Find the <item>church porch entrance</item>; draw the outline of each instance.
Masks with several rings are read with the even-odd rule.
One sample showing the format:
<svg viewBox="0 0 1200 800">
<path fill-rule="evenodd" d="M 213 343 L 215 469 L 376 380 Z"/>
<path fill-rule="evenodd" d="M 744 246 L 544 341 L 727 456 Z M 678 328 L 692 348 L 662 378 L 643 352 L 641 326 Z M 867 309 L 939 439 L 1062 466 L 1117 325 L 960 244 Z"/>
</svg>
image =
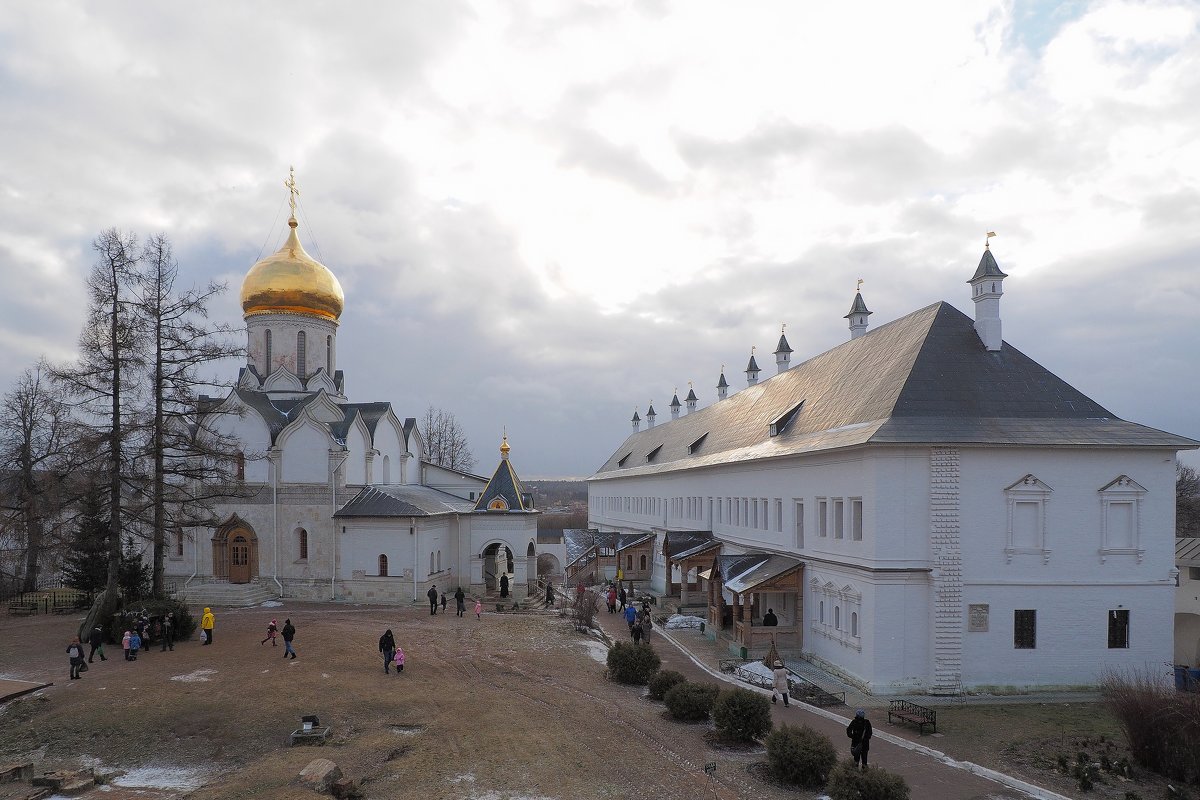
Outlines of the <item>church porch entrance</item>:
<svg viewBox="0 0 1200 800">
<path fill-rule="evenodd" d="M 735 556 L 719 556 L 714 560 L 710 575 L 709 588 L 708 627 L 711 637 L 726 640 L 729 650 L 745 657 L 765 654 L 773 647 L 780 651 L 799 652 L 803 644 L 803 563 L 791 557 L 764 553 L 753 553 Z M 775 625 L 765 616 L 770 608 L 774 612 Z"/>
<path fill-rule="evenodd" d="M 252 527 L 247 523 L 234 515 L 228 522 L 218 528 L 212 539 L 213 557 L 213 578 L 235 584 L 248 584 L 259 576 L 258 559 L 258 539 Z"/>
</svg>

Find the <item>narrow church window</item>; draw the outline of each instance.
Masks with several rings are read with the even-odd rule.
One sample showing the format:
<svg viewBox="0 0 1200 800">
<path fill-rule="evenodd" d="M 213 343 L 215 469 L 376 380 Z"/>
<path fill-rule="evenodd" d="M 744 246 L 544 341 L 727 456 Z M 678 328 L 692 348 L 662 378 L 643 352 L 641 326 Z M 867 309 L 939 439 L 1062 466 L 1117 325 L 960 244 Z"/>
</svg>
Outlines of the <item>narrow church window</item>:
<svg viewBox="0 0 1200 800">
<path fill-rule="evenodd" d="M 297 375 L 302 380 L 306 378 L 306 332 L 300 331 L 297 335 L 297 357 L 296 361 L 297 367 Z"/>
<path fill-rule="evenodd" d="M 436 554 L 437 556 L 436 560 L 437 570 L 440 573 L 442 569 L 441 551 L 439 549 Z"/>
<path fill-rule="evenodd" d="M 380 577 L 388 577 L 388 559 L 386 554 L 380 554 L 378 558 L 378 573 Z"/>
<path fill-rule="evenodd" d="M 834 500 L 833 507 L 834 538 L 839 539 L 844 539 L 844 501 L 839 498 Z"/>
<path fill-rule="evenodd" d="M 235 473 L 237 481 L 243 481 L 245 478 L 245 454 L 239 451 L 235 456 Z"/>
<path fill-rule="evenodd" d="M 825 601 L 821 600 L 819 603 L 819 620 L 821 624 L 825 624 Z"/>
<path fill-rule="evenodd" d="M 853 541 L 861 541 L 863 534 L 863 504 L 861 499 L 851 499 L 851 532 Z"/>
<path fill-rule="evenodd" d="M 1014 610 L 1014 649 L 1036 649 L 1036 610 Z"/>
<path fill-rule="evenodd" d="M 775 520 L 776 526 L 775 528 L 776 532 L 782 532 L 783 528 L 783 505 L 782 500 L 777 498 L 775 501 Z"/>
<path fill-rule="evenodd" d="M 645 571 L 647 568 L 647 558 L 644 554 L 640 556 L 640 570 Z"/>
<path fill-rule="evenodd" d="M 627 555 L 627 559 L 626 570 L 631 572 L 633 568 L 633 556 L 631 555 Z"/>
<path fill-rule="evenodd" d="M 332 336 L 328 334 L 326 345 L 326 368 L 331 377 L 332 377 L 334 370 L 333 371 L 332 350 Z"/>
<path fill-rule="evenodd" d="M 855 637 L 859 636 L 858 617 L 858 612 L 851 612 L 851 635 Z"/>
<path fill-rule="evenodd" d="M 823 498 L 818 498 L 818 504 L 817 513 L 818 519 L 819 537 L 824 538 L 828 537 L 828 502 Z"/>
<path fill-rule="evenodd" d="M 1122 609 L 1108 611 L 1108 649 L 1129 649 L 1129 610 Z"/>
<path fill-rule="evenodd" d="M 435 553 L 431 550 L 429 558 L 429 574 L 431 575 L 435 574 Z"/>
<path fill-rule="evenodd" d="M 795 547 L 799 549 L 804 547 L 804 503 L 797 501 L 795 504 Z"/>
<path fill-rule="evenodd" d="M 835 605 L 834 610 L 834 626 L 835 630 L 840 630 L 840 606 Z"/>
<path fill-rule="evenodd" d="M 308 556 L 308 535 L 306 530 L 300 527 L 297 532 L 299 560 L 307 560 Z"/>
<path fill-rule="evenodd" d="M 264 375 L 269 376 L 271 372 L 273 352 L 272 351 L 272 333 L 270 329 L 265 330 L 265 352 Z"/>
<path fill-rule="evenodd" d="M 184 536 L 182 528 L 176 525 L 175 532 L 175 553 L 176 557 L 182 557 L 184 554 Z"/>
</svg>

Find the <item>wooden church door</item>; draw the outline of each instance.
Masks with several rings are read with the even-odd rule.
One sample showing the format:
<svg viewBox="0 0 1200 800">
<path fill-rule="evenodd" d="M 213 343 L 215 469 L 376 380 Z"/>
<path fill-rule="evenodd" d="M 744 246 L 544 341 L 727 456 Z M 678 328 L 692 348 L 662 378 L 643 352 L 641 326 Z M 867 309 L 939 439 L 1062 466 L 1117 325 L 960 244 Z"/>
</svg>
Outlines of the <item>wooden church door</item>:
<svg viewBox="0 0 1200 800">
<path fill-rule="evenodd" d="M 249 583 L 251 579 L 250 560 L 250 545 L 244 536 L 238 535 L 231 540 L 230 548 L 229 575 L 230 583 L 238 584 Z"/>
</svg>

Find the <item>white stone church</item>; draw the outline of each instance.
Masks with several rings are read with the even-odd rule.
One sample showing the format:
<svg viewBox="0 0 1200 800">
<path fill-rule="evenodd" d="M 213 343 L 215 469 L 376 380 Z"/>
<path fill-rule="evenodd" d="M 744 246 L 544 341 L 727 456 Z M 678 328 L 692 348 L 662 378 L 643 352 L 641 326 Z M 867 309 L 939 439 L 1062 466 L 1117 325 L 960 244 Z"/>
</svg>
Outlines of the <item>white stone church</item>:
<svg viewBox="0 0 1200 800">
<path fill-rule="evenodd" d="M 1172 657 L 1175 577 L 1173 529 L 1177 450 L 1200 447 L 1195 441 L 1122 420 L 1001 339 L 1000 303 L 1005 275 L 987 249 L 970 281 L 975 319 L 940 301 L 869 331 L 867 304 L 856 294 L 849 314 L 850 340 L 792 367 L 789 342 L 781 335 L 776 352 L 777 374 L 760 382 L 755 358 L 747 365 L 747 387 L 731 395 L 722 373 L 715 403 L 702 409 L 691 393 L 684 414 L 675 398 L 669 423 L 634 417 L 634 431 L 589 480 L 589 528 L 629 540 L 654 535 L 652 564 L 642 573 L 632 555 L 615 562 L 627 578 L 706 619 L 706 633 L 737 653 L 762 654 L 773 642 L 782 652 L 811 659 L 874 693 L 955 693 L 971 688 L 1093 686 L 1106 668 L 1158 668 Z M 598 553 L 576 550 L 566 574 L 604 579 L 591 570 Z M 761 625 L 767 608 L 775 610 L 778 626 Z"/>
<path fill-rule="evenodd" d="M 175 531 L 168 548 L 166 569 L 192 602 L 235 603 L 275 596 L 388 603 L 424 601 L 431 585 L 451 596 L 457 586 L 476 596 L 495 592 L 506 578 L 514 599 L 522 599 L 537 580 L 536 515 L 533 498 L 523 487 L 510 461 L 507 439 L 500 446 L 500 460 L 491 479 L 441 467 L 425 460 L 426 446 L 414 417 L 402 418 L 388 402 L 350 402 L 344 374 L 337 367 L 337 334 L 345 298 L 335 274 L 306 253 L 298 238 L 294 198 L 288 238 L 281 248 L 249 269 L 240 291 L 248 339 L 248 358 L 232 390 L 223 398 L 201 398 L 198 423 L 237 442 L 235 488 L 217 505 L 218 527 Z"/>
</svg>

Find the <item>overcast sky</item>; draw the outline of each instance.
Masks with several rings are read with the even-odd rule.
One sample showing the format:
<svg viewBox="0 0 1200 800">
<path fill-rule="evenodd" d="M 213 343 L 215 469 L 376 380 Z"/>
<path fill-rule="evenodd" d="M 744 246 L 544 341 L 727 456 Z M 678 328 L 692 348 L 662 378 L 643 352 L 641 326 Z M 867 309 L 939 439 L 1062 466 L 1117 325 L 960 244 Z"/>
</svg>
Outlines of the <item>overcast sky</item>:
<svg viewBox="0 0 1200 800">
<path fill-rule="evenodd" d="M 304 246 L 337 274 L 346 292 L 338 352 L 351 400 L 392 400 L 402 418 L 433 404 L 456 413 L 486 474 L 493 468 L 503 425 L 523 477 L 587 475 L 616 449 L 651 399 L 664 419 L 673 390 L 693 381 L 703 406 L 712 402 L 721 365 L 736 390 L 753 344 L 766 377 L 774 373 L 772 351 L 784 321 L 796 363 L 842 342 L 857 278 L 877 326 L 941 299 L 973 315 L 967 283 L 991 229 L 994 255 L 1009 277 L 1001 308 L 1005 339 L 1125 419 L 1200 439 L 1200 7 L 1196 3 L 1034 2 L 856 3 L 605 2 L 316 4 L 307 2 L 162 4 L 7 3 L 0 25 L 0 387 L 41 356 L 70 358 L 83 316 L 91 239 L 106 226 L 172 237 L 187 282 L 228 281 L 216 316 L 240 323 L 237 292 L 247 268 L 283 241 L 288 165 L 296 166 Z"/>
</svg>

